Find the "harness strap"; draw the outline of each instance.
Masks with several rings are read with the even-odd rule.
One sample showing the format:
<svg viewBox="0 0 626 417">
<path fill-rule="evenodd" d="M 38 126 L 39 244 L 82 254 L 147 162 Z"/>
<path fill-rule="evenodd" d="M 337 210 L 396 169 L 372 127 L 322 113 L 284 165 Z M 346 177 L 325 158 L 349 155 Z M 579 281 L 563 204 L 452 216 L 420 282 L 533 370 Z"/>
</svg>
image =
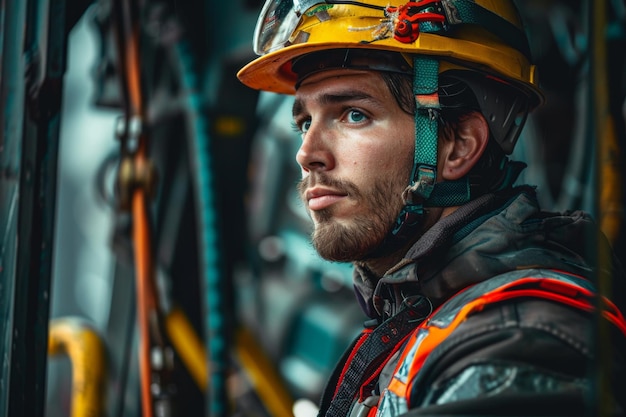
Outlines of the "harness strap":
<svg viewBox="0 0 626 417">
<path fill-rule="evenodd" d="M 381 371 L 385 361 L 392 353 L 400 347 L 411 333 L 430 313 L 430 303 L 416 303 L 405 308 L 396 315 L 384 322 L 374 330 L 370 332 L 364 332 L 357 340 L 348 354 L 344 356 L 345 362 L 340 375 L 334 375 L 333 379 L 337 385 L 334 391 L 334 396 L 330 397 L 330 386 L 328 386 L 320 406 L 319 417 L 345 417 L 349 412 L 356 398 L 359 398 L 362 386 L 373 374 L 377 374 Z"/>
</svg>

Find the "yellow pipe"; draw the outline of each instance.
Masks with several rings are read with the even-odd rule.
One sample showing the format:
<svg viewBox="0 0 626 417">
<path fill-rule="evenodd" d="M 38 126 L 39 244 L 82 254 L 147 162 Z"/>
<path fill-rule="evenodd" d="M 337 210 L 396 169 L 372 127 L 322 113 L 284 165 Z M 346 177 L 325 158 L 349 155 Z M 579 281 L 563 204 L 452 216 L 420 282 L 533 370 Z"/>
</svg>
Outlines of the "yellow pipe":
<svg viewBox="0 0 626 417">
<path fill-rule="evenodd" d="M 284 385 L 282 380 L 276 371 L 274 366 L 269 360 L 264 351 L 262 351 L 257 340 L 253 336 L 247 329 L 240 329 L 236 335 L 236 348 L 237 356 L 244 370 L 254 386 L 256 391 L 264 404 L 273 417 L 293 417 L 293 406 L 294 402 Z"/>
<path fill-rule="evenodd" d="M 242 369 L 253 385 L 255 391 L 269 412 L 274 417 L 293 417 L 292 407 L 294 402 L 277 372 L 265 353 L 260 349 L 259 344 L 248 330 L 241 329 L 236 333 L 235 344 L 235 352 Z M 196 334 L 182 310 L 178 308 L 173 308 L 166 317 L 166 329 L 173 345 L 196 383 L 201 390 L 206 391 L 208 380 L 208 371 L 206 354 L 202 343 Z"/>
<path fill-rule="evenodd" d="M 613 118 L 609 114 L 603 122 L 604 128 L 604 136 L 600 138 L 600 171 L 601 179 L 600 184 L 601 188 L 600 193 L 599 208 L 601 224 L 601 229 L 611 243 L 614 244 L 618 237 L 624 219 L 623 193 L 622 174 L 620 169 L 621 165 L 619 158 L 620 152 Z"/>
<path fill-rule="evenodd" d="M 71 362 L 72 368 L 72 384 L 71 417 L 99 417 L 104 415 L 103 411 L 105 378 L 105 349 L 100 337 L 84 320 L 76 317 L 66 317 L 52 320 L 50 324 L 48 343 L 48 356 L 55 356 L 61 354 L 67 354 Z"/>
<path fill-rule="evenodd" d="M 165 323 L 167 333 L 175 349 L 178 353 L 190 374 L 199 388 L 204 392 L 206 389 L 208 376 L 208 372 L 206 364 L 207 359 L 205 354 L 203 345 L 183 312 L 180 308 L 172 308 L 166 318 Z"/>
</svg>

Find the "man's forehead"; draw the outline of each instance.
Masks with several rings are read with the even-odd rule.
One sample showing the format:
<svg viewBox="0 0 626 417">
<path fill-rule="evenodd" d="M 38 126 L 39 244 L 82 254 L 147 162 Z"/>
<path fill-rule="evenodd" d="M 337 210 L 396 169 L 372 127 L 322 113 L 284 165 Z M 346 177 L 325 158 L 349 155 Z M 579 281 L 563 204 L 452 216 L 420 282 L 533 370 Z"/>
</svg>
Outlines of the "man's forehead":
<svg viewBox="0 0 626 417">
<path fill-rule="evenodd" d="M 412 68 L 402 54 L 388 51 L 366 48 L 364 49 L 341 49 L 321 50 L 316 52 L 305 54 L 296 58 L 292 62 L 291 69 L 297 76 L 296 90 L 301 83 L 307 78 L 317 73 L 322 72 L 329 71 L 333 69 L 340 70 L 345 70 L 380 71 L 401 73 L 406 74 L 412 74 Z"/>
<path fill-rule="evenodd" d="M 316 102 L 323 105 L 332 103 L 358 99 L 374 101 L 385 95 L 385 90 L 381 89 L 382 83 L 375 79 L 380 77 L 379 72 L 360 70 L 345 69 L 341 70 L 330 70 L 314 74 L 307 78 L 298 89 L 295 94 L 294 107 L 294 114 L 306 107 L 307 103 L 311 103 Z"/>
<path fill-rule="evenodd" d="M 329 81 L 334 81 L 341 82 L 355 77 L 358 78 L 363 78 L 378 77 L 380 76 L 379 72 L 375 71 L 347 68 L 343 68 L 341 69 L 330 69 L 313 73 L 302 80 L 297 87 L 296 94 L 303 87 L 319 84 Z"/>
</svg>

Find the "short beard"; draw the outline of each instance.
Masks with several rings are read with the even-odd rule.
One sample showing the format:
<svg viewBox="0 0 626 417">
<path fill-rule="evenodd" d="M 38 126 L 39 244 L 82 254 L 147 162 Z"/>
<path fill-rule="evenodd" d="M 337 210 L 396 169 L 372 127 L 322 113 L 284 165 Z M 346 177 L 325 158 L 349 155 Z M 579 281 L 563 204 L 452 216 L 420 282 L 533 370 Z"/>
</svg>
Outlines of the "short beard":
<svg viewBox="0 0 626 417">
<path fill-rule="evenodd" d="M 312 244 L 321 257 L 327 260 L 341 262 L 365 261 L 370 259 L 391 231 L 397 217 L 403 205 L 401 198 L 402 184 L 391 181 L 381 181 L 374 183 L 371 189 L 361 192 L 353 183 L 333 180 L 320 174 L 317 178 L 317 183 L 326 185 L 345 192 L 350 196 L 369 209 L 366 214 L 356 215 L 350 219 L 348 224 L 341 224 L 333 220 L 333 206 L 316 212 L 318 222 L 312 234 Z M 307 187 L 309 176 L 298 185 L 301 195 Z"/>
</svg>

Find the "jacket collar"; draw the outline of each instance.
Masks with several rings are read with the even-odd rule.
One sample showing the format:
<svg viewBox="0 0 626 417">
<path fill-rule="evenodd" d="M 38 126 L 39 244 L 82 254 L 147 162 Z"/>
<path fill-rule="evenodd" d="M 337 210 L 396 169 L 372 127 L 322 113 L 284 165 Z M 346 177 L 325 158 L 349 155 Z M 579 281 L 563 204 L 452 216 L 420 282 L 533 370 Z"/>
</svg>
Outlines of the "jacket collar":
<svg viewBox="0 0 626 417">
<path fill-rule="evenodd" d="M 406 299 L 414 300 L 416 296 L 426 297 L 435 307 L 460 290 L 468 286 L 509 271 L 538 267 L 557 269 L 583 275 L 588 273 L 589 267 L 581 261 L 584 248 L 575 242 L 585 241 L 582 236 L 589 231 L 592 223 L 588 216 L 582 212 L 545 214 L 540 212 L 533 187 L 523 186 L 501 193 L 484 195 L 468 203 L 434 225 L 411 247 L 403 260 L 379 278 L 363 267 L 355 266 L 354 279 L 356 294 L 366 314 L 374 319 L 394 314 Z"/>
</svg>

